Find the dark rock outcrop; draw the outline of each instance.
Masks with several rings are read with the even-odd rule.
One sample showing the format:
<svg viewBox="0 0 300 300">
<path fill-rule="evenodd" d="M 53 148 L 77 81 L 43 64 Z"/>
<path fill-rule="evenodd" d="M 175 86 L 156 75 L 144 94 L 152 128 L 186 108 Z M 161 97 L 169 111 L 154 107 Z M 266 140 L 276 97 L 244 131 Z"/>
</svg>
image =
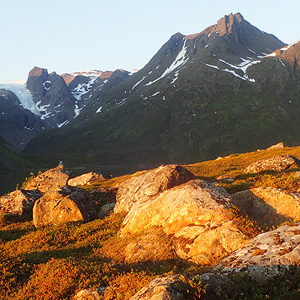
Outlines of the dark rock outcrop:
<svg viewBox="0 0 300 300">
<path fill-rule="evenodd" d="M 36 102 L 42 114 L 42 119 L 46 119 L 52 126 L 57 127 L 61 127 L 65 122 L 69 122 L 75 115 L 75 105 L 76 99 L 72 95 L 67 86 L 63 78 L 54 72 L 49 75 L 47 69 L 40 68 L 35 66 L 29 73 L 28 80 L 27 78 L 26 86 L 31 93 L 35 102 Z"/>
<path fill-rule="evenodd" d="M 41 68 L 35 66 L 30 72 L 29 71 L 28 78 L 26 84 L 27 89 L 30 91 L 34 99 L 40 99 L 44 97 L 46 93 L 46 89 L 44 85 L 43 85 L 47 80 L 49 76 L 47 69 Z"/>
<path fill-rule="evenodd" d="M 89 196 L 89 193 L 83 189 L 75 187 L 65 186 L 57 190 L 52 190 L 46 193 L 39 199 L 35 203 L 33 209 L 33 222 L 35 227 L 40 227 L 50 225 L 55 225 L 61 223 L 76 221 L 81 221 L 86 222 L 91 220 L 95 217 L 96 213 L 93 203 Z"/>
</svg>

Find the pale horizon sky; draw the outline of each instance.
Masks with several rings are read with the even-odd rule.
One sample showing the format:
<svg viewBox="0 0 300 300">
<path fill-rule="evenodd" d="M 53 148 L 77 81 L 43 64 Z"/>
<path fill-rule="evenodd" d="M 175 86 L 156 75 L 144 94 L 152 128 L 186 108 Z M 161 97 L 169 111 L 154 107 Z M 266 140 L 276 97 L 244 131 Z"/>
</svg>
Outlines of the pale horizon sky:
<svg viewBox="0 0 300 300">
<path fill-rule="evenodd" d="M 300 38 L 299 0 L 287 0 L 283 2 L 278 0 L 227 1 L 175 0 L 112 0 L 108 1 L 96 0 L 54 0 L 50 1 L 32 0 L 0 0 L 1 7 L 0 16 L 1 39 L 0 72 L 0 83 L 16 82 L 26 80 L 29 72 L 34 66 L 47 68 L 49 73 L 55 71 L 59 74 L 98 69 L 102 71 L 120 69 L 130 70 L 142 68 L 171 36 L 177 32 L 187 35 L 199 32 L 209 26 L 214 24 L 225 15 L 240 12 L 248 22 L 266 32 L 273 34 L 287 44 L 293 43 Z"/>
</svg>

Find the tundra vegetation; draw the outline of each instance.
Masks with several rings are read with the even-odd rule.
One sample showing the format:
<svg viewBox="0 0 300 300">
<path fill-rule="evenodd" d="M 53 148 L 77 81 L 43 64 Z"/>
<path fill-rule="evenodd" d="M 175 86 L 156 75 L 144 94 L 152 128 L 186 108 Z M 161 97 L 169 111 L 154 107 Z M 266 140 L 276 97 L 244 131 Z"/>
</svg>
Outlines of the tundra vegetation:
<svg viewBox="0 0 300 300">
<path fill-rule="evenodd" d="M 201 265 L 178 258 L 173 250 L 172 241 L 165 238 L 165 233 L 158 227 L 153 227 L 141 232 L 121 237 L 118 234 L 125 215 L 112 213 L 105 217 L 88 222 L 72 222 L 35 228 L 32 221 L 22 221 L 6 213 L 1 213 L 0 221 L 0 299 L 12 300 L 41 299 L 45 300 L 72 299 L 80 291 L 87 288 L 106 287 L 105 299 L 129 299 L 155 278 L 181 273 L 183 280 L 176 288 L 187 299 L 300 299 L 300 271 L 296 268 L 283 278 L 276 279 L 266 282 L 252 282 L 246 273 L 239 273 L 229 275 L 234 284 L 230 291 L 222 291 L 213 298 L 208 295 L 209 285 L 202 282 L 200 275 L 209 272 L 217 272 L 213 265 Z M 300 147 L 266 150 L 241 154 L 233 154 L 226 157 L 185 166 L 192 173 L 199 178 L 210 181 L 232 193 L 255 187 L 273 187 L 293 192 L 300 192 L 300 178 L 297 173 L 300 169 L 297 165 L 283 171 L 267 171 L 254 174 L 243 172 L 248 165 L 256 161 L 280 155 L 290 155 L 300 158 Z M 160 246 L 151 257 L 127 261 L 124 249 L 134 242 L 147 239 L 154 231 L 156 241 Z M 233 206 L 230 211 L 233 219 L 245 235 L 252 237 L 274 228 L 263 227 L 243 213 L 239 208 Z M 134 174 L 109 179 L 81 187 L 90 192 L 108 188 L 115 188 Z M 96 211 L 109 201 L 104 197 L 95 202 Z"/>
</svg>

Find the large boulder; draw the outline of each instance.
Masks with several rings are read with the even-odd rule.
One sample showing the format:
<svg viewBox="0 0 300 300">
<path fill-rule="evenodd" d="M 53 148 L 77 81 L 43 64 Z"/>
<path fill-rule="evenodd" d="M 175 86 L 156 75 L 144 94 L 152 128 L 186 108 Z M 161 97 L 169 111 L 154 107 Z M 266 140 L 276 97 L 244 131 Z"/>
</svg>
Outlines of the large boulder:
<svg viewBox="0 0 300 300">
<path fill-rule="evenodd" d="M 93 219 L 96 213 L 93 203 L 89 196 L 89 193 L 82 189 L 77 187 L 65 186 L 58 190 L 53 190 L 48 192 L 35 202 L 33 209 L 33 222 L 35 227 L 40 227 L 48 225 L 53 225 L 65 222 L 78 221 L 89 221 Z"/>
<path fill-rule="evenodd" d="M 257 220 L 260 225 L 267 225 L 268 227 L 277 226 L 285 222 L 300 221 L 300 194 L 296 193 L 289 193 L 285 191 L 270 187 L 259 187 L 235 193 L 233 196 L 233 198 L 237 206 L 241 207 L 251 218 Z"/>
<path fill-rule="evenodd" d="M 31 219 L 32 217 L 32 211 L 35 201 L 41 197 L 42 195 L 39 191 L 35 190 L 29 191 L 21 190 L 17 190 L 15 191 L 10 193 L 4 196 L 0 197 L 0 212 L 5 213 L 6 213 L 17 216 L 27 219 L 27 218 Z"/>
<path fill-rule="evenodd" d="M 300 223 L 292 225 L 284 225 L 275 230 L 261 234 L 252 239 L 246 246 L 238 250 L 222 260 L 219 264 L 217 268 L 223 268 L 222 272 L 227 274 L 238 271 L 246 271 L 255 281 L 265 281 L 280 276 L 284 275 L 296 266 L 299 266 L 300 262 Z"/>
<path fill-rule="evenodd" d="M 90 173 L 83 174 L 74 178 L 70 179 L 69 178 L 68 185 L 74 186 L 78 186 L 89 185 L 93 183 L 99 182 L 104 180 L 106 179 L 108 179 L 101 174 L 98 174 L 94 172 L 88 172 Z"/>
<path fill-rule="evenodd" d="M 146 201 L 150 198 L 156 196 L 160 193 L 175 186 L 177 186 L 190 180 L 196 177 L 185 168 L 181 166 L 175 165 L 167 165 L 165 166 L 161 166 L 155 169 L 148 171 L 143 174 L 138 176 L 134 176 L 120 184 L 116 197 L 117 202 L 114 211 L 115 213 L 128 212 L 131 208 L 134 203 L 137 202 L 141 203 Z"/>
<path fill-rule="evenodd" d="M 297 165 L 299 166 L 300 164 L 298 159 L 292 156 L 288 155 L 282 155 L 284 156 L 279 156 L 273 157 L 266 159 L 260 160 L 249 165 L 245 170 L 246 173 L 256 173 L 264 171 L 276 171 L 278 172 L 287 169 L 293 165 Z"/>
<path fill-rule="evenodd" d="M 49 191 L 58 189 L 61 187 L 66 185 L 69 179 L 69 174 L 65 173 L 62 166 L 60 166 L 46 171 L 45 172 L 40 174 L 31 180 L 25 183 L 24 189 L 29 190 L 38 190 L 43 194 Z"/>
<path fill-rule="evenodd" d="M 123 236 L 129 233 L 135 233 L 140 232 L 152 226 L 159 226 L 168 235 L 173 237 L 176 252 L 179 257 L 203 264 L 210 264 L 215 261 L 243 246 L 247 241 L 246 236 L 240 231 L 232 220 L 229 211 L 232 203 L 230 195 L 223 189 L 205 181 L 199 180 L 191 180 L 189 182 L 165 191 L 158 196 L 145 202 L 136 202 L 132 207 L 130 211 L 125 218 L 120 231 L 120 235 Z"/>
</svg>

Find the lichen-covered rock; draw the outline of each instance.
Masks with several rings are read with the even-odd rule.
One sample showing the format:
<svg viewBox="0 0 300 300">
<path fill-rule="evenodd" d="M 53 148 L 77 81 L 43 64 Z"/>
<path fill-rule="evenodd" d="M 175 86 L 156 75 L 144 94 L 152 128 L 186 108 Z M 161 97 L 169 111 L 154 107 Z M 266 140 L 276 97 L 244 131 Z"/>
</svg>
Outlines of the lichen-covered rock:
<svg viewBox="0 0 300 300">
<path fill-rule="evenodd" d="M 142 289 L 132 297 L 131 296 L 130 300 L 183 300 L 185 299 L 184 295 L 180 291 L 178 287 L 178 283 L 182 283 L 180 275 L 169 275 L 169 276 L 153 279 L 148 285 Z"/>
<path fill-rule="evenodd" d="M 285 191 L 270 187 L 259 187 L 235 193 L 233 196 L 233 198 L 237 206 L 241 207 L 251 218 L 257 220 L 259 224 L 263 225 L 267 225 L 268 227 L 277 226 L 285 222 L 298 221 L 300 220 L 300 194 L 296 193 L 289 193 Z"/>
<path fill-rule="evenodd" d="M 52 190 L 56 190 L 61 187 L 66 185 L 69 179 L 69 175 L 68 174 L 64 172 L 62 165 L 61 167 L 57 167 L 46 171 L 45 172 L 40 174 L 30 181 L 26 183 L 24 189 L 29 190 L 38 190 L 42 193 L 45 193 Z"/>
<path fill-rule="evenodd" d="M 181 166 L 175 165 L 167 165 L 165 166 L 161 166 L 155 169 L 148 171 L 143 174 L 138 176 L 134 176 L 120 184 L 117 192 L 116 199 L 117 202 L 114 211 L 115 213 L 128 212 L 134 203 L 137 202 L 141 203 L 147 201 L 151 197 L 156 196 L 160 193 L 175 186 L 177 186 L 190 180 L 196 177 L 185 168 Z"/>
<path fill-rule="evenodd" d="M 223 257 L 241 247 L 246 243 L 247 239 L 231 220 L 228 210 L 232 204 L 230 196 L 225 190 L 210 183 L 200 180 L 191 180 L 189 182 L 165 191 L 158 196 L 142 203 L 138 202 L 134 204 L 124 220 L 120 232 L 120 236 L 130 233 L 135 233 L 140 232 L 152 226 L 159 226 L 168 235 L 172 235 L 177 255 L 182 258 L 203 264 L 208 264 Z"/>
<path fill-rule="evenodd" d="M 266 159 L 260 160 L 248 166 L 245 170 L 246 173 L 256 173 L 269 170 L 274 171 L 281 171 L 287 169 L 293 165 L 300 165 L 298 159 L 292 156 L 288 155 L 284 155 L 282 156 L 278 156 Z"/>
<path fill-rule="evenodd" d="M 244 247 L 236 251 L 221 261 L 217 268 L 223 268 L 222 273 L 231 273 L 237 271 L 247 271 L 252 278 L 257 281 L 265 281 L 286 274 L 292 268 L 300 265 L 300 224 L 297 223 L 293 225 L 284 225 L 275 230 L 261 234 L 254 238 Z"/>
<path fill-rule="evenodd" d="M 31 219 L 32 217 L 32 211 L 35 201 L 41 197 L 42 195 L 39 191 L 35 190 L 29 191 L 21 190 L 17 190 L 15 191 L 10 193 L 4 196 L 0 197 L 0 212 L 9 213 L 7 214 L 15 215 L 19 216 L 23 218 L 27 218 Z"/>
<path fill-rule="evenodd" d="M 33 209 L 33 222 L 35 227 L 39 227 L 47 225 L 53 225 L 66 222 L 77 221 L 89 221 L 93 219 L 96 213 L 94 208 L 93 203 L 89 196 L 89 193 L 82 189 L 77 187 L 65 186 L 60 189 L 53 191 L 53 190 L 46 193 L 39 199 L 35 203 Z"/>
<path fill-rule="evenodd" d="M 68 184 L 69 185 L 74 186 L 78 186 L 89 185 L 93 183 L 102 181 L 106 179 L 107 178 L 102 175 L 104 174 L 98 174 L 94 172 L 88 172 L 90 173 L 83 174 L 79 176 L 69 179 Z"/>
</svg>

